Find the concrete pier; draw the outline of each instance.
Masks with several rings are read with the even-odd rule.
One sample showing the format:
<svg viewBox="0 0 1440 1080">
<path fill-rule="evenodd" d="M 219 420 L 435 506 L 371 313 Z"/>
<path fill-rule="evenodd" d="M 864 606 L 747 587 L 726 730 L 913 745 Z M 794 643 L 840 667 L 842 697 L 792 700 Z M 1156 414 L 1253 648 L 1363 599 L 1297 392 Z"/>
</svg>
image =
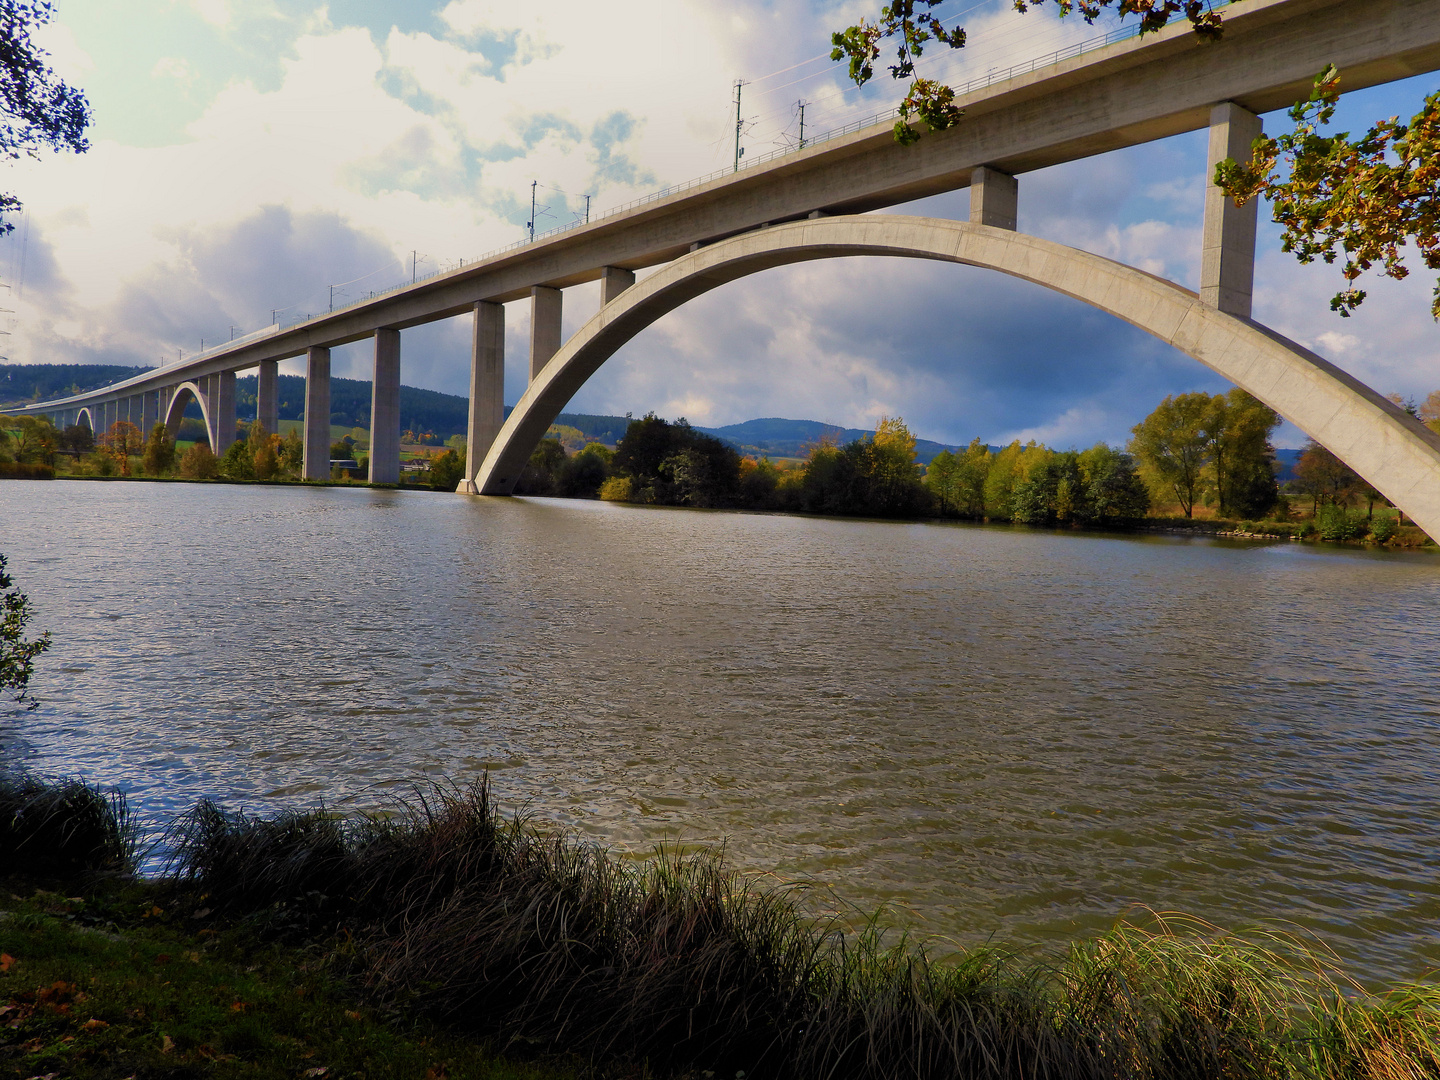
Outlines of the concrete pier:
<svg viewBox="0 0 1440 1080">
<path fill-rule="evenodd" d="M 372 392 L 372 411 L 370 429 L 369 475 L 370 483 L 394 484 L 399 482 L 400 468 L 400 373 L 401 352 L 400 331 L 393 329 L 381 328 L 376 330 L 374 340 L 375 347 Z"/>
<path fill-rule="evenodd" d="M 601 268 L 601 296 L 600 300 L 602 307 L 607 304 L 625 290 L 633 286 L 636 280 L 636 274 L 632 271 L 612 266 L 606 266 Z"/>
<path fill-rule="evenodd" d="M 473 479 L 503 422 L 505 310 L 503 304 L 480 302 L 474 306 L 470 388 L 465 471 L 457 490 L 463 493 L 479 494 Z"/>
<path fill-rule="evenodd" d="M 223 455 L 236 440 L 235 371 L 222 371 L 212 376 L 211 408 L 215 430 L 215 452 L 218 456 Z"/>
<path fill-rule="evenodd" d="M 258 365 L 257 378 L 257 418 L 268 433 L 275 434 L 278 430 L 278 360 L 264 360 Z"/>
<path fill-rule="evenodd" d="M 971 174 L 969 219 L 971 223 L 1006 229 L 1013 231 L 1017 229 L 1018 213 L 1018 182 L 1015 177 L 988 166 L 975 169 Z"/>
<path fill-rule="evenodd" d="M 532 316 L 530 340 L 530 381 L 534 380 L 538 374 L 559 349 L 562 343 L 561 330 L 563 293 L 558 289 L 545 286 L 535 286 L 531 288 L 532 306 Z"/>
<path fill-rule="evenodd" d="M 143 437 L 148 440 L 154 427 L 159 421 L 159 392 L 145 392 L 141 397 L 141 414 L 140 427 Z"/>
<path fill-rule="evenodd" d="M 1227 157 L 1243 163 L 1250 159 L 1252 142 L 1262 133 L 1260 117 L 1231 102 L 1222 102 L 1211 110 L 1207 164 L 1202 242 L 1202 262 L 1199 294 L 1203 302 L 1226 313 L 1248 318 L 1251 314 L 1258 204 L 1258 197 L 1238 208 L 1213 182 L 1216 164 Z"/>
<path fill-rule="evenodd" d="M 330 478 L 329 456 L 330 440 L 330 349 L 325 347 L 310 347 L 307 352 L 306 394 L 304 428 L 304 446 L 302 478 L 308 480 L 326 480 Z"/>
</svg>

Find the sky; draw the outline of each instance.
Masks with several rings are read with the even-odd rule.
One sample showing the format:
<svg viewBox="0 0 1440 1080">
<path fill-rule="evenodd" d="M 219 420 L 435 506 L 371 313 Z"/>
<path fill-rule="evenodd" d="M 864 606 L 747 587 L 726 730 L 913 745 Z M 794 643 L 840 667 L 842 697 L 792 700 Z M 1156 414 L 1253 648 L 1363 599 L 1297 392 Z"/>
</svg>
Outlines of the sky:
<svg viewBox="0 0 1440 1080">
<path fill-rule="evenodd" d="M 860 0 L 624 0 L 535 4 L 359 0 L 58 0 L 56 20 L 37 35 L 60 75 L 86 91 L 95 113 L 87 154 L 46 154 L 5 166 L 0 185 L 26 206 L 0 247 L 0 303 L 9 362 L 157 364 L 273 322 L 292 320 L 523 240 L 535 186 L 540 231 L 593 215 L 732 163 L 735 134 L 734 80 L 742 79 L 743 146 L 751 157 L 795 143 L 802 99 L 807 135 L 891 109 L 904 90 L 884 76 L 858 91 L 828 57 L 829 35 L 879 6 Z M 1132 427 L 1168 394 L 1229 389 L 1201 364 L 1118 320 L 1041 288 L 978 269 L 913 260 L 864 258 L 781 267 L 720 288 L 671 314 L 627 344 L 571 401 L 571 412 L 679 416 L 706 427 L 777 415 L 868 429 L 881 415 L 903 417 L 917 435 L 949 443 L 1038 439 L 1058 448 L 1124 443 Z M 1198 287 L 1205 134 L 1198 132 L 1020 176 L 1019 228 Z M 1440 329 L 1428 314 L 1434 280 L 1420 263 L 1403 283 L 1373 277 L 1361 311 L 1348 320 L 1328 311 L 1339 270 L 1294 262 L 1262 207 L 1254 316 L 1384 392 L 1421 399 L 1440 386 Z M 1004 0 L 949 0 L 935 11 L 970 34 L 963 51 L 926 54 L 924 74 L 962 82 L 1106 32 L 1043 4 L 1021 16 Z M 467 394 L 469 316 L 404 331 L 401 378 L 407 385 Z M 1346 96 L 1336 126 L 1354 131 L 1391 114 L 1408 118 L 1440 81 L 1430 75 Z M 506 402 L 523 393 L 527 369 L 528 302 L 507 304 Z M 969 193 L 963 190 L 886 211 L 966 219 Z M 565 290 L 567 335 L 596 312 L 598 285 Z M 368 379 L 371 352 L 362 342 L 334 351 L 333 374 Z M 1299 447 L 1305 435 L 1286 423 L 1275 443 Z M 1265 117 L 1267 131 L 1283 130 L 1284 113 Z"/>
</svg>

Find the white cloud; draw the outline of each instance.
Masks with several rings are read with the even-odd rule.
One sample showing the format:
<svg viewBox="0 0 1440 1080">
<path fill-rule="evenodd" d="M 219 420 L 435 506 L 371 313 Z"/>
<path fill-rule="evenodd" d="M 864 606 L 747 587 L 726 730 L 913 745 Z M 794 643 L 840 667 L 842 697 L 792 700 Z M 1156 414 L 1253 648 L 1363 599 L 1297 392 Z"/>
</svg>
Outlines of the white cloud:
<svg viewBox="0 0 1440 1080">
<path fill-rule="evenodd" d="M 165 45 L 132 74 L 96 68 L 85 24 L 52 24 L 43 37 L 65 77 L 190 84 L 194 102 L 165 146 L 139 146 L 102 138 L 86 156 L 19 163 L 9 176 L 30 217 L 0 251 L 14 281 L 25 263 L 12 358 L 144 362 L 270 322 L 271 310 L 322 311 L 334 283 L 344 300 L 405 275 L 414 250 L 422 272 L 519 240 L 536 180 L 549 225 L 566 223 L 592 192 L 595 212 L 728 164 L 733 148 L 732 79 L 744 77 L 745 144 L 752 157 L 795 138 L 798 99 L 810 133 L 893 105 L 899 90 L 882 76 L 859 92 L 827 61 L 828 33 L 874 8 L 865 0 L 820 9 L 803 0 L 715 5 L 699 0 L 633 0 L 608 6 L 572 0 L 541 6 L 470 0 L 393 10 L 367 26 L 348 23 L 349 9 L 192 0 L 140 10 L 126 31 Z M 711 425 L 778 413 L 867 428 L 881 413 L 904 416 L 920 434 L 953 442 L 1030 435 L 1065 445 L 1117 440 L 1166 393 L 1225 387 L 1203 367 L 1117 321 L 1031 286 L 956 267 L 882 260 L 849 260 L 781 269 L 726 287 L 672 314 L 631 343 L 582 390 L 574 406 L 591 411 L 680 414 Z M 1020 177 L 1021 228 L 1196 285 L 1204 144 L 1198 133 Z M 1262 241 L 1256 314 L 1380 388 L 1422 397 L 1440 384 L 1440 360 L 1423 273 L 1404 283 L 1377 282 L 1357 318 L 1341 323 L 1327 311 L 1333 268 L 1297 267 L 1267 231 Z M 1040 11 L 1020 17 L 995 0 L 966 17 L 972 41 L 962 53 L 927 53 L 925 73 L 965 80 L 1104 31 Z M 406 380 L 465 393 L 465 332 L 457 322 L 406 333 Z M 258 56 L 225 76 L 177 30 L 181 17 L 226 29 L 223 40 L 254 47 Z M 525 304 L 510 304 L 508 398 L 523 389 Z M 567 291 L 567 328 L 578 327 L 598 303 L 593 285 Z M 965 192 L 903 209 L 964 218 Z M 337 373 L 363 374 L 363 348 L 337 359 Z"/>
</svg>

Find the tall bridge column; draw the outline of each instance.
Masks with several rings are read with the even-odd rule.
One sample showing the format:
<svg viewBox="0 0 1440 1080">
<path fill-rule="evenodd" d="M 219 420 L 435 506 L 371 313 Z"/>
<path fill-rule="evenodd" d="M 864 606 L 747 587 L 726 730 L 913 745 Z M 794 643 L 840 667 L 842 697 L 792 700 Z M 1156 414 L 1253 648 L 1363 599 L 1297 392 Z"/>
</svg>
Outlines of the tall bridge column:
<svg viewBox="0 0 1440 1080">
<path fill-rule="evenodd" d="M 399 482 L 400 462 L 400 370 L 401 354 L 400 331 L 382 327 L 375 332 L 375 347 L 370 434 L 369 479 L 371 483 L 393 484 Z"/>
<path fill-rule="evenodd" d="M 216 429 L 215 453 L 219 456 L 224 454 L 236 440 L 235 371 L 224 371 L 212 376 L 210 405 Z"/>
<path fill-rule="evenodd" d="M 259 363 L 257 375 L 257 418 L 267 433 L 273 434 L 278 432 L 278 360 L 264 360 Z"/>
<path fill-rule="evenodd" d="M 1016 231 L 1018 218 L 1018 182 L 1015 177 L 988 166 L 983 166 L 972 171 L 970 186 L 970 210 L 969 219 L 971 223 Z"/>
<path fill-rule="evenodd" d="M 159 393 L 154 391 L 149 391 L 141 395 L 141 411 L 140 426 L 143 438 L 148 439 L 155 425 L 158 421 Z"/>
<path fill-rule="evenodd" d="M 322 347 L 311 347 L 307 353 L 307 366 L 304 423 L 304 447 L 302 477 L 307 480 L 327 480 L 330 476 L 330 349 Z"/>
<path fill-rule="evenodd" d="M 1262 133 L 1262 123 L 1259 117 L 1231 101 L 1213 106 L 1210 120 L 1204 212 L 1201 277 L 1199 295 L 1203 302 L 1226 313 L 1248 318 L 1251 314 L 1258 205 L 1258 197 L 1238 208 L 1213 181 L 1216 165 L 1227 157 L 1244 163 L 1250 159 L 1252 142 Z"/>
<path fill-rule="evenodd" d="M 471 373 L 465 471 L 457 490 L 469 494 L 479 494 L 474 478 L 503 422 L 505 310 L 503 304 L 482 301 L 474 305 Z"/>
<path fill-rule="evenodd" d="M 530 340 L 530 379 L 532 382 L 561 346 L 562 291 L 558 289 L 544 286 L 536 286 L 531 289 L 532 301 L 532 316 Z"/>
<path fill-rule="evenodd" d="M 625 290 L 634 285 L 636 277 L 633 271 L 611 266 L 606 266 L 601 268 L 601 307 L 607 304 Z"/>
</svg>

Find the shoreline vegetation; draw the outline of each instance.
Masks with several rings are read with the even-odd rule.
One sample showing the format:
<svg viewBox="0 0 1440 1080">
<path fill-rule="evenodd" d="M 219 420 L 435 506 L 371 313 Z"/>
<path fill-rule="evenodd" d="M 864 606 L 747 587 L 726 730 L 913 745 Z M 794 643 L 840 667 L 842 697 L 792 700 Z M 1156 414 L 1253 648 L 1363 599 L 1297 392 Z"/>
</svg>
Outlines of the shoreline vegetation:
<svg viewBox="0 0 1440 1080">
<path fill-rule="evenodd" d="M 204 801 L 168 827 L 163 871 L 140 879 L 139 829 L 122 796 L 75 781 L 7 776 L 0 787 L 0 1073 L 21 1077 L 237 1076 L 370 1077 L 678 1077 L 731 1080 L 945 1080 L 1035 1077 L 1138 1080 L 1431 1077 L 1440 1073 L 1440 989 L 1424 984 L 1365 994 L 1318 948 L 1274 930 L 1232 935 L 1179 916 L 1118 926 L 1049 960 L 998 945 L 941 952 L 869 918 L 856 927 L 813 910 L 806 889 L 731 871 L 718 853 L 663 847 L 641 863 L 498 809 L 488 782 L 419 792 L 384 815 L 345 818 L 321 808 L 253 818 Z"/>
<path fill-rule="evenodd" d="M 975 440 L 961 451 L 942 450 L 925 466 L 916 461 L 916 439 L 900 418 L 880 418 L 874 433 L 845 443 L 823 437 L 798 459 L 747 456 L 715 435 L 652 414 L 633 420 L 614 446 L 587 439 L 577 428 L 553 427 L 535 448 L 514 493 L 666 506 L 914 520 L 953 519 L 1054 528 L 1199 533 L 1244 540 L 1314 540 L 1402 548 L 1433 547 L 1435 542 L 1329 451 L 1312 442 L 1299 457 L 1282 490 L 1271 434 L 1280 421 L 1278 414 L 1238 388 L 1225 395 L 1185 394 L 1167 398 L 1135 428 L 1125 450 L 1099 443 L 1086 450 L 1056 450 L 1034 441 L 996 449 Z M 183 446 L 158 423 L 148 435 L 123 420 L 97 439 L 81 426 L 56 431 L 46 420 L 25 417 L 0 421 L 0 478 L 145 479 L 296 484 L 304 448 L 293 424 L 284 438 L 255 421 L 240 427 L 236 441 L 218 459 L 203 440 Z M 357 428 L 331 445 L 332 475 L 328 483 L 454 491 L 463 474 L 465 448 L 459 435 L 444 449 L 411 446 L 399 486 L 365 483 L 364 430 Z M 1439 391 L 1413 413 L 1440 425 Z"/>
</svg>

